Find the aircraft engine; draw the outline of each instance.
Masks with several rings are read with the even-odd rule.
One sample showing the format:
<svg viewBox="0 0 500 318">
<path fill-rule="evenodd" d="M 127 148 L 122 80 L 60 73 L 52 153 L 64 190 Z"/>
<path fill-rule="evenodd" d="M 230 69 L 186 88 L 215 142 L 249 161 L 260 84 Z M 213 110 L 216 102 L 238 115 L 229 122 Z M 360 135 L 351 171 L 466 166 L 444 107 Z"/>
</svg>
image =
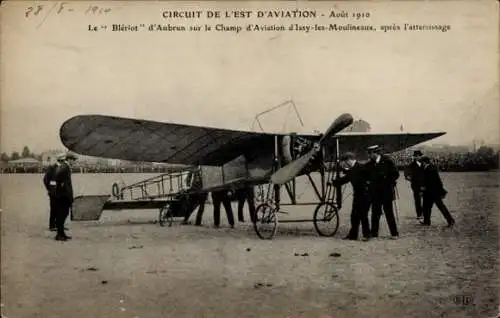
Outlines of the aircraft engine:
<svg viewBox="0 0 500 318">
<path fill-rule="evenodd" d="M 291 162 L 299 157 L 304 154 L 311 149 L 312 145 L 311 141 L 306 139 L 299 136 L 295 133 L 291 133 L 286 135 L 282 138 L 281 147 L 282 156 L 284 164 L 285 165 Z"/>
</svg>

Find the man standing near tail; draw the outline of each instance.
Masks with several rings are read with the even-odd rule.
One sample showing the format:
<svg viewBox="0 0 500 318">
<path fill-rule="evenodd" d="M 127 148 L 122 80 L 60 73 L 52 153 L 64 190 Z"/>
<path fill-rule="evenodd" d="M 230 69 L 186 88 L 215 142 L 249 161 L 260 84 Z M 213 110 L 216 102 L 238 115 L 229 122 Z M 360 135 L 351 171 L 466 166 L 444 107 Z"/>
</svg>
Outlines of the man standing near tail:
<svg viewBox="0 0 500 318">
<path fill-rule="evenodd" d="M 49 222 L 49 231 L 56 231 L 56 212 L 57 212 L 55 192 L 55 182 L 53 179 L 57 167 L 57 163 L 52 163 L 47 169 L 44 175 L 43 182 L 48 194 L 49 198 L 50 207 Z"/>
<path fill-rule="evenodd" d="M 447 222 L 449 227 L 453 226 L 455 222 L 443 201 L 447 193 L 447 192 L 444 188 L 443 184 L 436 167 L 431 164 L 430 158 L 425 156 L 421 160 L 424 168 L 423 196 L 423 210 L 424 220 L 420 223 L 428 227 L 431 223 L 431 211 L 434 204 L 438 207 Z"/>
<path fill-rule="evenodd" d="M 55 239 L 59 241 L 66 241 L 72 238 L 70 236 L 66 235 L 64 225 L 70 211 L 73 201 L 73 190 L 71 176 L 71 169 L 70 162 L 77 159 L 76 157 L 70 153 L 62 154 L 58 156 L 54 174 L 51 181 L 54 188 L 56 215 L 56 224 L 57 234 Z"/>
<path fill-rule="evenodd" d="M 370 230 L 368 218 L 368 214 L 370 206 L 369 187 L 369 172 L 364 165 L 360 164 L 356 159 L 354 154 L 350 153 L 347 153 L 340 159 L 347 164 L 346 175 L 334 181 L 335 186 L 339 186 L 349 182 L 351 183 L 353 190 L 353 195 L 351 217 L 351 228 L 348 235 L 343 239 L 350 240 L 357 240 L 358 238 L 359 227 L 361 223 L 362 228 L 363 240 L 366 241 L 370 239 Z"/>
<path fill-rule="evenodd" d="M 382 154 L 379 145 L 375 145 L 368 148 L 368 153 L 371 159 L 366 165 L 370 172 L 370 195 L 372 202 L 371 233 L 371 237 L 378 237 L 379 233 L 379 224 L 383 209 L 389 228 L 392 238 L 397 238 L 399 235 L 393 209 L 393 202 L 395 198 L 395 193 L 394 189 L 398 178 L 399 178 L 399 173 L 393 161 L 387 156 Z"/>
<path fill-rule="evenodd" d="M 405 178 L 406 180 L 410 181 L 411 188 L 413 195 L 415 206 L 416 211 L 417 219 L 423 218 L 422 203 L 422 191 L 421 189 L 423 185 L 423 168 L 420 160 L 423 155 L 421 151 L 417 150 L 413 154 L 413 160 L 406 168 L 404 172 Z"/>
</svg>

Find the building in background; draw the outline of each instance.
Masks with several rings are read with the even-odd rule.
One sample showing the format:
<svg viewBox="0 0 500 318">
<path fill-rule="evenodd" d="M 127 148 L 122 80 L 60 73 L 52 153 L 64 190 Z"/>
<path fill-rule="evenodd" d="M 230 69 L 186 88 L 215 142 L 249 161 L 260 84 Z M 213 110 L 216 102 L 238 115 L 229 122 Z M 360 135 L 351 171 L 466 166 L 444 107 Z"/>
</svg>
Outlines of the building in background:
<svg viewBox="0 0 500 318">
<path fill-rule="evenodd" d="M 28 158 L 22 158 L 14 160 L 10 160 L 8 163 L 8 168 L 13 172 L 27 173 L 28 172 L 34 173 L 41 172 L 42 168 L 42 166 L 41 161 L 31 157 L 26 157 Z"/>
</svg>

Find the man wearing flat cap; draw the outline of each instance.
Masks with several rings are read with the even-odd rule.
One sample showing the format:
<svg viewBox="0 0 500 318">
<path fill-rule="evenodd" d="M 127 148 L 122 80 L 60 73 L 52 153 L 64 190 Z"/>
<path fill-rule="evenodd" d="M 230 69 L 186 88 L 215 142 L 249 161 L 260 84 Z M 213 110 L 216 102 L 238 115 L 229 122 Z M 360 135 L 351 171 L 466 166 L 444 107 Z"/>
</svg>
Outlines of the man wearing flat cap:
<svg viewBox="0 0 500 318">
<path fill-rule="evenodd" d="M 370 172 L 370 195 L 372 203 L 371 232 L 371 237 L 378 237 L 379 233 L 379 224 L 382 211 L 384 212 L 389 228 L 392 237 L 396 239 L 399 235 L 393 209 L 393 200 L 395 199 L 394 188 L 399 177 L 399 173 L 393 161 L 387 156 L 382 154 L 380 147 L 378 145 L 374 145 L 367 148 L 370 160 L 366 165 Z"/>
<path fill-rule="evenodd" d="M 53 186 L 53 192 L 55 199 L 55 206 L 56 210 L 55 217 L 57 233 L 55 239 L 59 241 L 66 241 L 72 238 L 66 234 L 64 225 L 70 211 L 73 201 L 73 190 L 71 176 L 71 169 L 70 162 L 76 160 L 76 156 L 69 152 L 61 154 L 57 157 L 57 161 L 54 173 L 49 183 Z"/>
<path fill-rule="evenodd" d="M 444 187 L 436 167 L 431 162 L 430 157 L 425 156 L 420 159 L 424 169 L 423 195 L 423 213 L 424 219 L 421 224 L 428 226 L 431 224 L 431 209 L 435 203 L 438 208 L 447 222 L 449 227 L 453 226 L 455 224 L 455 220 L 451 215 L 443 201 L 447 193 Z"/>
<path fill-rule="evenodd" d="M 406 180 L 410 181 L 410 184 L 413 194 L 417 218 L 418 219 L 422 218 L 423 214 L 422 209 L 422 197 L 423 177 L 423 168 L 420 160 L 423 155 L 421 151 L 417 150 L 413 152 L 413 160 L 406 168 L 404 172 L 405 178 Z"/>
<path fill-rule="evenodd" d="M 351 216 L 351 228 L 348 234 L 344 239 L 349 240 L 358 240 L 358 234 L 360 223 L 362 227 L 363 240 L 366 241 L 370 239 L 370 231 L 368 217 L 368 212 L 370 207 L 369 186 L 369 172 L 364 165 L 358 162 L 354 154 L 348 152 L 341 157 L 341 161 L 346 164 L 345 175 L 342 177 L 333 181 L 336 186 L 340 186 L 350 181 L 353 189 L 353 196 Z"/>
</svg>

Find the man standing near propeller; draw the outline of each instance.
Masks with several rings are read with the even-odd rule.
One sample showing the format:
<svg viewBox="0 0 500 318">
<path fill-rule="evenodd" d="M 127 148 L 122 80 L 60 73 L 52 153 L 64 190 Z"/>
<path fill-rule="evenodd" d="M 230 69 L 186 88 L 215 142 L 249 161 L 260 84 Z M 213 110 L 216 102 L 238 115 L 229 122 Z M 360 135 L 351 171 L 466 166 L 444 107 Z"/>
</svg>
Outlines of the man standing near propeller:
<svg viewBox="0 0 500 318">
<path fill-rule="evenodd" d="M 367 170 L 365 165 L 359 163 L 353 153 L 348 152 L 341 157 L 341 161 L 347 165 L 344 176 L 333 181 L 336 186 L 340 186 L 348 182 L 351 183 L 353 190 L 353 195 L 351 217 L 351 228 L 348 234 L 344 239 L 349 240 L 357 240 L 360 223 L 362 227 L 363 241 L 368 241 L 370 237 L 370 230 L 368 218 L 368 214 L 370 207 L 369 180 L 369 170 Z"/>
<path fill-rule="evenodd" d="M 372 201 L 371 234 L 372 237 L 378 237 L 379 233 L 379 224 L 383 209 L 387 221 L 392 238 L 397 238 L 399 235 L 394 214 L 393 203 L 395 199 L 395 189 L 397 180 L 399 177 L 399 173 L 393 161 L 387 156 L 382 154 L 379 145 L 374 145 L 367 148 L 371 160 L 367 163 L 367 167 L 370 171 L 370 193 Z"/>
</svg>

